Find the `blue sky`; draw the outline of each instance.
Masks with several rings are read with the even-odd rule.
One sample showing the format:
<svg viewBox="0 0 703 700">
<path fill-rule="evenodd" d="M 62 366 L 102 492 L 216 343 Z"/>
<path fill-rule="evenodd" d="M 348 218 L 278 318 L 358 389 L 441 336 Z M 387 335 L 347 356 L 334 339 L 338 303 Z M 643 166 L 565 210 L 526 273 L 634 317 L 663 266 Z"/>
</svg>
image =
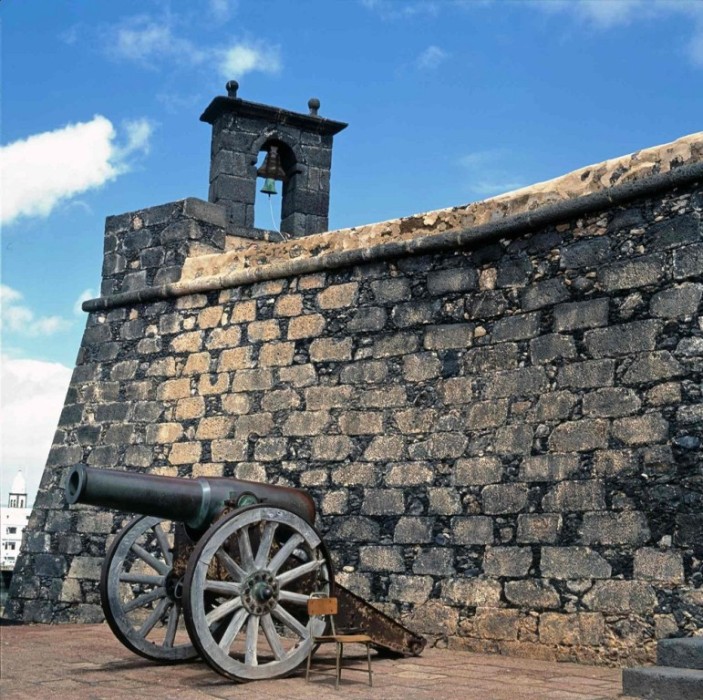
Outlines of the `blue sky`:
<svg viewBox="0 0 703 700">
<path fill-rule="evenodd" d="M 547 1 L 467 0 L 192 0 L 188 1 L 0 0 L 2 43 L 2 404 L 2 497 L 17 468 L 22 466 L 32 490 L 38 483 L 86 320 L 78 302 L 99 290 L 104 216 L 194 196 L 207 199 L 210 127 L 197 118 L 230 78 L 240 81 L 239 97 L 304 112 L 310 96 L 321 98 L 320 115 L 351 124 L 335 139 L 330 226 L 340 228 L 474 201 L 700 130 L 703 110 L 703 3 L 649 0 L 555 0 Z"/>
</svg>

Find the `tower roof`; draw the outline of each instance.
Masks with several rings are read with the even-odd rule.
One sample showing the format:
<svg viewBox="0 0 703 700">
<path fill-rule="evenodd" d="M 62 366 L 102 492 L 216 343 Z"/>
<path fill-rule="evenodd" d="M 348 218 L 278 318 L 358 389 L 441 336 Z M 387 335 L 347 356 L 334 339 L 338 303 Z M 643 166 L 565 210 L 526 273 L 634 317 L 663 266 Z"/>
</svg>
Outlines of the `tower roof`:
<svg viewBox="0 0 703 700">
<path fill-rule="evenodd" d="M 23 476 L 20 468 L 14 478 L 11 486 L 10 493 L 17 494 L 26 494 L 26 482 Z"/>
<path fill-rule="evenodd" d="M 228 96 L 216 96 L 200 117 L 201 121 L 213 124 L 222 114 L 232 114 L 264 121 L 274 124 L 289 124 L 302 130 L 314 133 L 334 135 L 346 128 L 348 124 L 317 116 L 320 101 L 313 97 L 309 102 L 310 114 L 304 114 L 280 108 L 253 102 L 246 101 L 236 97 L 236 81 L 230 81 L 227 86 Z"/>
</svg>

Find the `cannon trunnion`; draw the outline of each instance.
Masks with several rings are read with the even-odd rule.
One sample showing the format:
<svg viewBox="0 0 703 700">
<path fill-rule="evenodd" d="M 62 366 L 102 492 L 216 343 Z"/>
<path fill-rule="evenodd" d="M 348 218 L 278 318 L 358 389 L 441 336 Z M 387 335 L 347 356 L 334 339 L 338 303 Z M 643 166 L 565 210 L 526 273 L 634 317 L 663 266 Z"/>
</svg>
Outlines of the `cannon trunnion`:
<svg viewBox="0 0 703 700">
<path fill-rule="evenodd" d="M 331 559 L 314 525 L 315 509 L 311 496 L 302 490 L 228 478 L 189 479 L 159 476 L 75 465 L 69 472 L 65 487 L 66 502 L 101 506 L 140 514 L 118 533 L 109 548 L 101 572 L 100 589 L 103 612 L 117 638 L 133 652 L 160 663 L 175 663 L 201 656 L 218 672 L 235 680 L 269 679 L 289 674 L 306 659 L 315 637 L 324 633 L 325 622 L 307 616 L 307 603 L 312 595 L 338 595 L 349 620 L 356 624 L 363 621 L 372 637 L 375 627 L 377 646 L 400 654 L 419 654 L 426 642 L 335 583 Z"/>
</svg>

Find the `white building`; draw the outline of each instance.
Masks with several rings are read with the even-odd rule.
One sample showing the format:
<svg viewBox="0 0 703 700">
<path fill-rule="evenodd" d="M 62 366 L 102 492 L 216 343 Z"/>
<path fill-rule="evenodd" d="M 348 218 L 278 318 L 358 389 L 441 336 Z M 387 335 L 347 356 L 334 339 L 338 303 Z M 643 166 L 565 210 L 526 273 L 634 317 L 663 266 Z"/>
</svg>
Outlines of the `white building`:
<svg viewBox="0 0 703 700">
<path fill-rule="evenodd" d="M 13 481 L 8 497 L 7 506 L 0 505 L 0 570 L 5 571 L 11 571 L 14 567 L 19 553 L 22 537 L 22 533 L 27 524 L 32 509 L 27 506 L 27 492 L 25 479 L 19 470 Z"/>
</svg>

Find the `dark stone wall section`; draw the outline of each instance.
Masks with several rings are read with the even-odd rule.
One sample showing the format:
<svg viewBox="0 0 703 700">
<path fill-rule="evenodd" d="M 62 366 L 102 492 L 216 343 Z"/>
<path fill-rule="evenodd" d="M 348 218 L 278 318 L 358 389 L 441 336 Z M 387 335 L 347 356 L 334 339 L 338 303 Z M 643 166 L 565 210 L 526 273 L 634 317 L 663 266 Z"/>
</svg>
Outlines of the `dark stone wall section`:
<svg viewBox="0 0 703 700">
<path fill-rule="evenodd" d="M 307 488 L 318 502 L 319 522 L 344 584 L 395 614 L 440 645 L 545 658 L 633 664 L 652 659 L 656 639 L 692 634 L 703 627 L 703 473 L 701 469 L 703 358 L 703 190 L 696 184 L 473 250 L 418 256 L 92 313 L 25 540 L 7 613 L 25 621 L 58 622 L 101 619 L 96 582 L 106 543 L 125 515 L 63 505 L 61 484 L 67 468 L 76 462 L 172 475 L 230 475 Z M 110 290 L 123 289 L 131 272 L 109 268 Z M 132 260 L 155 257 L 148 244 Z"/>
<path fill-rule="evenodd" d="M 120 293 L 137 291 L 174 282 L 180 278 L 183 263 L 188 255 L 224 252 L 226 233 L 226 213 L 223 207 L 194 198 L 189 198 L 179 201 L 106 218 L 101 295 L 109 296 Z"/>
</svg>

